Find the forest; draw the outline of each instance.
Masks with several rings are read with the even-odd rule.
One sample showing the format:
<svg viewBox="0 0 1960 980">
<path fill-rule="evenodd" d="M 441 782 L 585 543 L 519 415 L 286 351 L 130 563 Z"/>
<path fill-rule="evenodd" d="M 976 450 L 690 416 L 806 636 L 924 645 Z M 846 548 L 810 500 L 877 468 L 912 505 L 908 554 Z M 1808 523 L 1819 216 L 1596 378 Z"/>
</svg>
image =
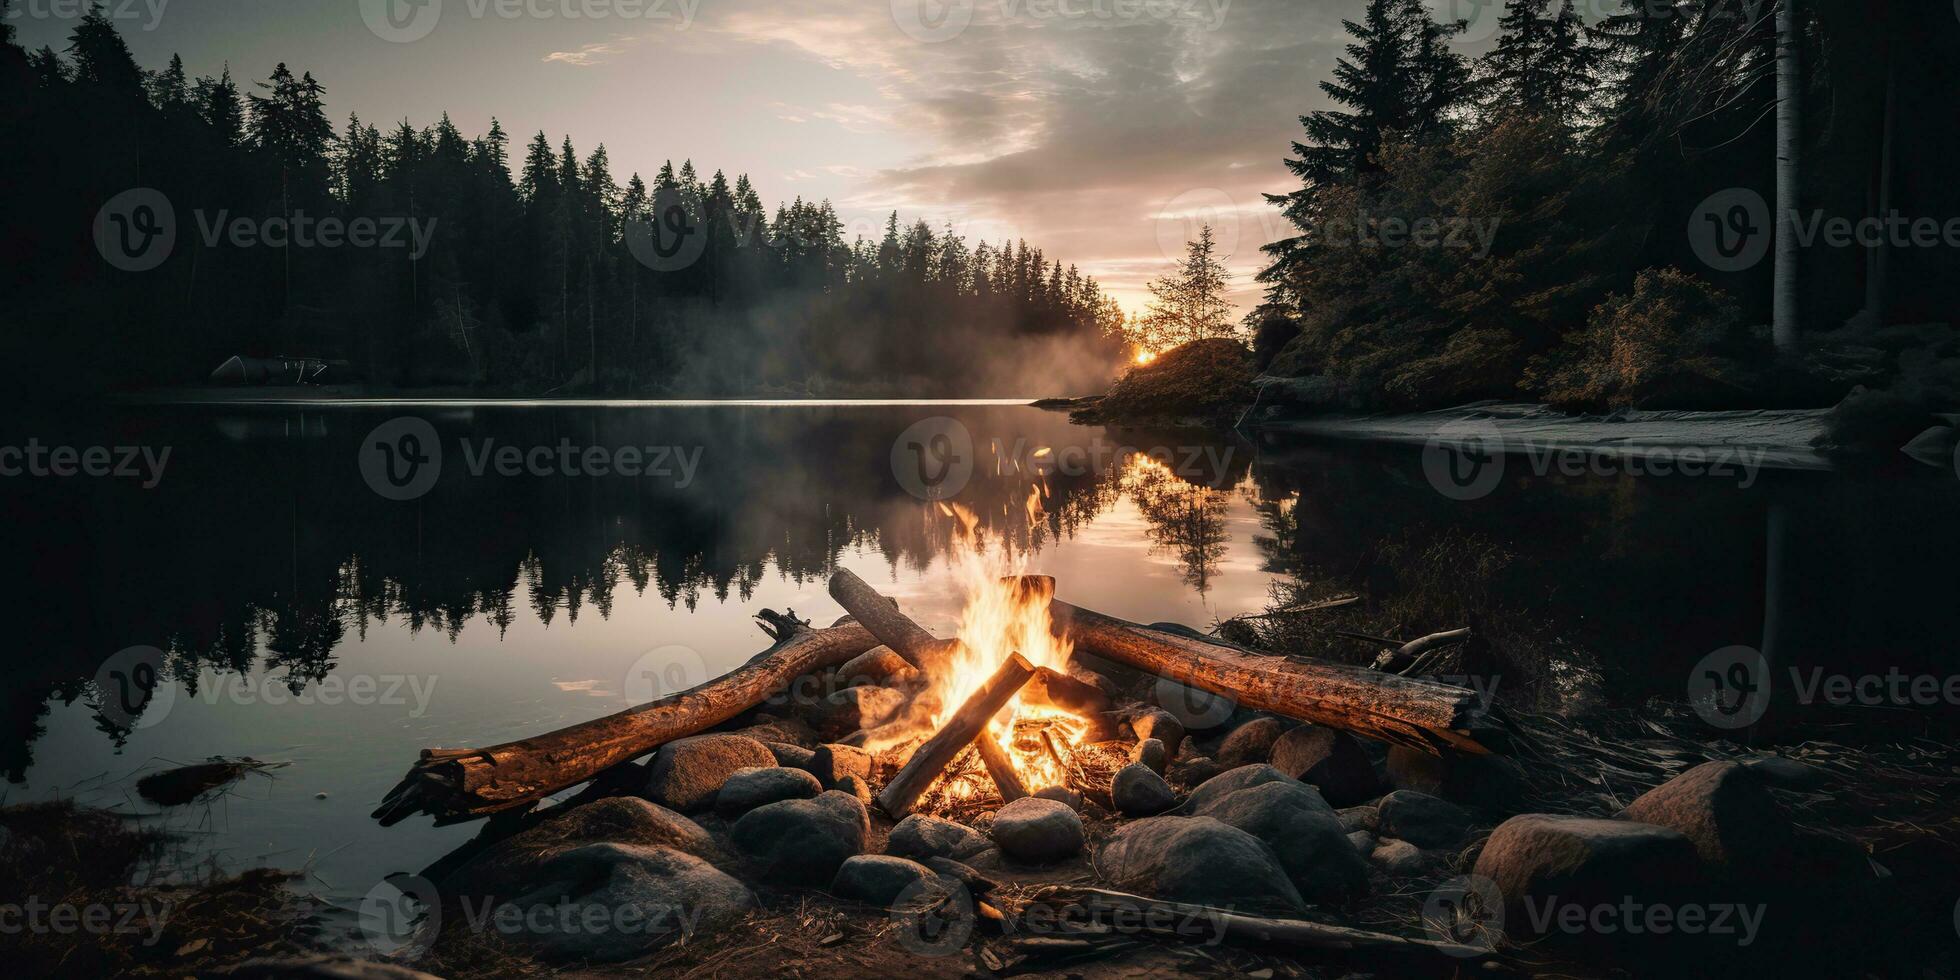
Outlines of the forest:
<svg viewBox="0 0 1960 980">
<path fill-rule="evenodd" d="M 1295 189 L 1271 196 L 1297 232 L 1268 246 L 1267 302 L 1245 320 L 1263 370 L 1291 378 L 1291 400 L 1318 406 L 1435 407 L 1485 398 L 1538 400 L 1575 408 L 1826 406 L 1860 385 L 1921 407 L 1960 398 L 1960 358 L 1950 326 L 1960 291 L 1951 275 L 1954 242 L 1942 240 L 1960 207 L 1950 169 L 1960 147 L 1950 117 L 1960 25 L 1950 5 L 1859 0 L 1756 3 L 1739 0 L 1659 0 L 1602 6 L 1565 0 L 1516 0 L 1482 8 L 1485 54 L 1465 56 L 1466 21 L 1442 21 L 1424 0 L 1369 0 L 1323 90 L 1336 108 L 1307 114 L 1288 163 Z M 1820 236 L 1825 226 L 1857 233 Z"/>
<path fill-rule="evenodd" d="M 498 123 L 472 139 L 445 117 L 431 125 L 329 119 L 325 81 L 280 63 L 262 81 L 190 76 L 179 57 L 157 71 L 141 67 L 101 8 L 79 19 L 66 50 L 24 51 L 0 17 L 0 165 L 10 205 L 0 215 L 10 322 L 2 349 L 15 390 L 83 393 L 199 383 L 231 355 L 310 357 L 332 362 L 334 378 L 379 389 L 445 387 L 517 394 L 903 394 L 1053 391 L 1105 382 L 1122 350 L 1109 331 L 1121 314 L 1093 279 L 1024 241 L 984 243 L 891 214 L 880 237 L 849 240 L 831 202 L 797 200 L 768 209 L 750 178 L 667 163 L 651 178 L 616 175 L 603 143 L 581 153 L 570 138 L 515 138 Z M 175 238 L 156 267 L 129 272 L 97 252 L 120 244 L 97 215 L 120 194 L 154 190 L 173 212 Z M 347 240 L 336 244 L 323 229 L 336 222 Z M 263 236 L 230 234 L 241 219 Z"/>
</svg>

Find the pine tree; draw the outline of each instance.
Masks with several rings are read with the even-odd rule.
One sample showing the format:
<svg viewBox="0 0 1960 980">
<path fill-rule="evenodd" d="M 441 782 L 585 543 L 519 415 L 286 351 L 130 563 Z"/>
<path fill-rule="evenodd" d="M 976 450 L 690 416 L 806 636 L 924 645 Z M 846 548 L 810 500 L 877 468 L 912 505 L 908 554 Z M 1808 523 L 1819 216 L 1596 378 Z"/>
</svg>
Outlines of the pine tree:
<svg viewBox="0 0 1960 980">
<path fill-rule="evenodd" d="M 1601 53 L 1592 45 L 1572 0 L 1507 0 L 1506 12 L 1499 23 L 1501 33 L 1496 46 L 1481 62 L 1483 96 L 1491 114 L 1522 113 L 1544 116 L 1568 126 L 1579 126 L 1596 79 Z"/>
<path fill-rule="evenodd" d="M 115 95 L 134 98 L 143 96 L 145 92 L 143 72 L 137 65 L 126 44 L 106 14 L 102 4 L 98 2 L 81 18 L 70 37 L 68 52 L 73 63 L 72 79 L 76 84 L 94 86 Z"/>
<path fill-rule="evenodd" d="M 324 109 L 324 90 L 309 72 L 296 80 L 284 62 L 279 64 L 268 81 L 258 85 L 270 95 L 248 94 L 251 109 L 250 138 L 253 145 L 280 163 L 294 200 L 318 199 L 325 196 L 329 175 L 329 151 L 336 138 Z"/>
<path fill-rule="evenodd" d="M 1235 336 L 1236 329 L 1230 318 L 1232 307 L 1225 295 L 1231 276 L 1216 256 L 1214 233 L 1208 223 L 1202 229 L 1199 237 L 1188 243 L 1185 260 L 1173 274 L 1153 281 L 1148 285 L 1153 298 L 1143 319 L 1141 335 L 1131 338 L 1134 345 L 1145 351 L 1156 352 L 1201 339 Z"/>
<path fill-rule="evenodd" d="M 197 82 L 197 101 L 204 120 L 217 133 L 224 146 L 237 146 L 245 140 L 245 111 L 244 102 L 226 64 L 218 78 L 202 77 Z"/>
</svg>

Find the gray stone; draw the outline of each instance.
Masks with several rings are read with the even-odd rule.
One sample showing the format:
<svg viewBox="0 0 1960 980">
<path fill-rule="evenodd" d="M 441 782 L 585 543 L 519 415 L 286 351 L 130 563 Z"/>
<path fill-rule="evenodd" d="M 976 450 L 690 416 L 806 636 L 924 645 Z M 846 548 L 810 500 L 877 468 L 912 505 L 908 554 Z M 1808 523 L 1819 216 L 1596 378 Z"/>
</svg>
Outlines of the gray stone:
<svg viewBox="0 0 1960 980">
<path fill-rule="evenodd" d="M 997 888 L 997 882 L 989 878 L 978 869 L 966 863 L 943 857 L 933 857 L 926 862 L 929 867 L 943 878 L 960 884 L 967 888 L 972 895 L 978 896 L 987 894 Z M 998 851 L 992 851 L 997 857 Z"/>
<path fill-rule="evenodd" d="M 864 804 L 854 796 L 833 790 L 806 800 L 791 800 L 763 805 L 742 816 L 731 828 L 731 837 L 737 847 L 752 859 L 762 874 L 783 883 L 821 885 L 828 883 L 845 860 L 862 852 L 869 832 L 869 819 Z"/>
<path fill-rule="evenodd" d="M 766 743 L 773 742 L 807 748 L 814 746 L 817 742 L 815 734 L 807 723 L 799 718 L 779 718 L 765 714 L 759 714 L 754 717 L 752 725 L 726 733 L 742 735 Z"/>
<path fill-rule="evenodd" d="M 1186 733 L 1183 725 L 1169 712 L 1162 709 L 1152 709 L 1132 718 L 1131 725 L 1139 741 L 1154 738 L 1162 742 L 1171 756 L 1175 757 Z"/>
<path fill-rule="evenodd" d="M 1141 763 L 1160 775 L 1165 774 L 1168 765 L 1169 755 L 1167 748 L 1161 740 L 1154 738 L 1147 738 L 1136 743 L 1130 754 L 1131 761 Z"/>
<path fill-rule="evenodd" d="M 725 781 L 716 796 L 716 813 L 730 820 L 758 806 L 783 800 L 813 798 L 824 790 L 815 777 L 805 770 L 782 767 L 740 769 Z"/>
<path fill-rule="evenodd" d="M 1422 873 L 1430 864 L 1421 849 L 1404 840 L 1380 840 L 1370 855 L 1370 860 L 1389 874 L 1408 875 Z"/>
<path fill-rule="evenodd" d="M 888 855 L 858 855 L 846 859 L 837 871 L 829 890 L 837 896 L 887 908 L 910 886 L 935 875 L 931 869 L 915 861 Z"/>
<path fill-rule="evenodd" d="M 730 734 L 710 734 L 680 739 L 663 745 L 654 757 L 650 772 L 647 793 L 654 801 L 681 812 L 695 812 L 709 807 L 725 780 L 739 769 L 772 767 L 776 765 L 775 756 L 761 742 L 745 736 Z"/>
<path fill-rule="evenodd" d="M 1181 785 L 1189 785 L 1200 784 L 1220 774 L 1224 769 L 1213 759 L 1203 756 L 1186 755 L 1174 758 L 1166 775 L 1168 779 Z"/>
<path fill-rule="evenodd" d="M 856 775 L 845 775 L 837 779 L 834 789 L 854 796 L 862 803 L 868 806 L 873 802 L 873 796 L 868 783 L 865 779 Z"/>
<path fill-rule="evenodd" d="M 1355 737 L 1339 730 L 1316 725 L 1301 725 L 1285 732 L 1275 741 L 1269 754 L 1270 762 L 1282 773 L 1315 786 L 1329 803 L 1337 807 L 1352 806 L 1380 796 L 1380 781 L 1366 751 Z"/>
<path fill-rule="evenodd" d="M 1083 799 L 1082 794 L 1071 788 L 1060 785 L 1045 787 L 1031 794 L 1036 798 L 1050 800 L 1063 803 L 1073 810 L 1079 813 L 1083 808 Z"/>
<path fill-rule="evenodd" d="M 1371 832 L 1377 829 L 1379 812 L 1377 807 L 1370 805 L 1364 805 L 1337 809 L 1336 813 L 1348 831 L 1366 830 Z"/>
<path fill-rule="evenodd" d="M 1115 773 L 1112 780 L 1111 795 L 1114 808 L 1124 816 L 1135 817 L 1157 816 L 1176 804 L 1175 794 L 1167 782 L 1156 772 L 1142 762 L 1134 762 Z"/>
<path fill-rule="evenodd" d="M 798 745 L 781 742 L 763 742 L 776 759 L 777 765 L 785 767 L 812 771 L 812 761 L 814 757 L 814 750 Z"/>
<path fill-rule="evenodd" d="M 1505 901 L 1505 930 L 1515 938 L 1536 938 L 1526 902 L 1542 905 L 1550 900 L 1583 906 L 1671 900 L 1697 872 L 1697 856 L 1693 842 L 1678 831 L 1633 821 L 1530 814 L 1513 817 L 1498 826 L 1486 841 L 1474 867 L 1474 873 L 1493 882 Z"/>
<path fill-rule="evenodd" d="M 871 774 L 872 762 L 870 754 L 860 747 L 832 743 L 818 746 L 813 755 L 810 770 L 826 788 L 836 788 L 838 780 L 848 775 L 855 776 L 868 782 Z"/>
<path fill-rule="evenodd" d="M 1008 804 L 996 812 L 991 830 L 993 840 L 1007 856 L 1021 862 L 1037 864 L 1050 863 L 1072 857 L 1081 850 L 1086 836 L 1080 817 L 1064 803 L 1035 797 L 1027 797 Z"/>
<path fill-rule="evenodd" d="M 1206 780 L 1194 790 L 1178 812 L 1185 814 L 1199 813 L 1214 801 L 1237 791 L 1268 782 L 1282 782 L 1293 785 L 1305 785 L 1267 764 L 1255 764 L 1232 769 L 1214 776 Z"/>
<path fill-rule="evenodd" d="M 1285 731 L 1285 726 L 1279 719 L 1271 717 L 1258 717 L 1234 729 L 1220 746 L 1216 756 L 1220 763 L 1229 767 L 1235 767 L 1267 761 L 1274 745 Z"/>
<path fill-rule="evenodd" d="M 525 914 L 525 928 L 514 937 L 551 959 L 611 962 L 632 958 L 697 932 L 713 932 L 742 920 L 755 903 L 747 886 L 700 859 L 670 848 L 604 843 L 583 846 L 559 854 L 539 868 L 532 890 L 506 904 Z M 585 927 L 594 917 L 609 924 L 604 930 Z M 527 914 L 542 905 L 549 914 Z"/>
<path fill-rule="evenodd" d="M 1383 836 L 1404 840 L 1423 848 L 1450 848 L 1461 845 L 1470 827 L 1470 816 L 1467 811 L 1445 800 L 1413 791 L 1399 790 L 1383 796 L 1378 805 L 1378 832 Z"/>
<path fill-rule="evenodd" d="M 1782 805 L 1771 795 L 1760 775 L 1734 762 L 1710 762 L 1699 765 L 1635 799 L 1620 816 L 1628 819 L 1670 828 L 1690 838 L 1703 861 L 1723 872 L 1777 865 L 1794 842 L 1794 826 Z"/>
<path fill-rule="evenodd" d="M 885 850 L 886 854 L 923 862 L 933 857 L 965 858 L 991 847 L 992 843 L 985 835 L 954 821 L 922 814 L 912 814 L 899 821 L 890 832 Z"/>
<path fill-rule="evenodd" d="M 611 797 L 580 805 L 496 844 L 470 860 L 444 881 L 444 890 L 467 896 L 508 896 L 533 887 L 542 866 L 564 852 L 592 843 L 667 847 L 714 862 L 724 857 L 708 832 L 687 817 L 637 797 Z"/>
<path fill-rule="evenodd" d="M 1207 799 L 1201 806 L 1188 809 L 1193 816 L 1212 818 L 1255 836 L 1271 847 L 1294 886 L 1310 901 L 1330 901 L 1365 891 L 1368 879 L 1365 860 L 1352 848 L 1341 820 L 1312 787 L 1288 779 L 1258 782 L 1228 794 Z"/>
<path fill-rule="evenodd" d="M 1347 839 L 1359 855 L 1371 855 L 1377 843 L 1377 839 L 1371 832 L 1364 830 L 1358 830 L 1347 834 Z"/>
<path fill-rule="evenodd" d="M 1133 821 L 1122 826 L 1098 856 L 1097 866 L 1115 887 L 1168 900 L 1255 912 L 1298 914 L 1304 909 L 1300 894 L 1286 875 L 1272 849 L 1252 835 L 1211 818 L 1162 816 Z"/>
</svg>

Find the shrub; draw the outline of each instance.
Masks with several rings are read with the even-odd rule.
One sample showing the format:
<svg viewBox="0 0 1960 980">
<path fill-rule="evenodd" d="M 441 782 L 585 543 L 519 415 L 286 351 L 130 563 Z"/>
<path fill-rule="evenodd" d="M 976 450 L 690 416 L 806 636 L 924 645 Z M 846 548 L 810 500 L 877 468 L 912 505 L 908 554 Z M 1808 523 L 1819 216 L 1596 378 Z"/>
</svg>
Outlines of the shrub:
<svg viewBox="0 0 1960 980">
<path fill-rule="evenodd" d="M 1519 387 L 1538 391 L 1547 402 L 1566 408 L 1708 408 L 1734 403 L 1748 388 L 1753 377 L 1747 363 L 1767 363 L 1769 352 L 1743 327 L 1739 313 L 1725 292 L 1671 267 L 1639 272 L 1631 295 L 1613 294 L 1593 309 L 1586 326 L 1567 335 L 1559 347 L 1532 360 Z"/>
</svg>

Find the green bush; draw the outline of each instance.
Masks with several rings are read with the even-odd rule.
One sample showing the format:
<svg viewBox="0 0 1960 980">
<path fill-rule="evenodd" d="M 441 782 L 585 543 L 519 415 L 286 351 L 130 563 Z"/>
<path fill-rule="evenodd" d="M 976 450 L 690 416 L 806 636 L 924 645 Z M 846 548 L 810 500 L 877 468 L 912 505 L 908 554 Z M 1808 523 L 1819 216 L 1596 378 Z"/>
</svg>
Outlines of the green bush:
<svg viewBox="0 0 1960 980">
<path fill-rule="evenodd" d="M 1669 267 L 1639 272 L 1631 295 L 1611 294 L 1591 312 L 1586 326 L 1567 335 L 1560 347 L 1532 360 L 1519 386 L 1558 406 L 1572 409 L 1633 408 L 1714 408 L 1736 403 L 1755 381 L 1749 363 L 1768 363 L 1769 351 L 1743 326 L 1739 312 L 1726 294 L 1701 280 Z"/>
</svg>

